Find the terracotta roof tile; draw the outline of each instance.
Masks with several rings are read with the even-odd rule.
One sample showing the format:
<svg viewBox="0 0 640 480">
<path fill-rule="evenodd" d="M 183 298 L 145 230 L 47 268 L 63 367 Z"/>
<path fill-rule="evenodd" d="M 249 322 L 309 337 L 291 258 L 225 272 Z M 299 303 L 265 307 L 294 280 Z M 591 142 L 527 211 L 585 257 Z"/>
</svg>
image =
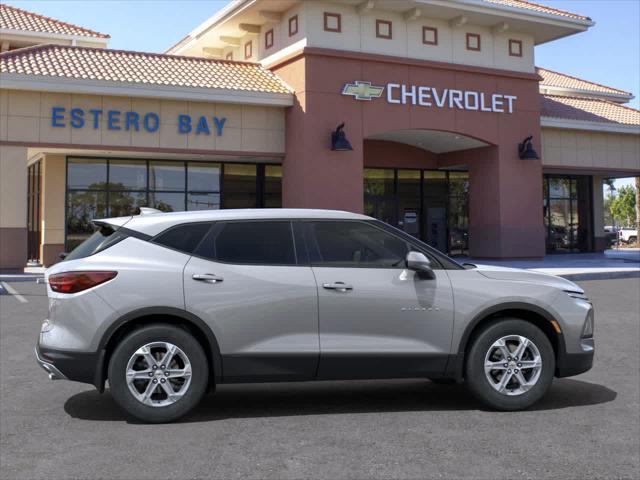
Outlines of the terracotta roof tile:
<svg viewBox="0 0 640 480">
<path fill-rule="evenodd" d="M 594 122 L 613 123 L 628 125 L 636 125 L 640 126 L 640 111 L 614 102 L 599 99 L 541 94 L 541 116 L 573 120 Z"/>
<path fill-rule="evenodd" d="M 539 12 L 554 15 L 583 20 L 592 20 L 588 17 L 566 11 L 530 2 L 522 0 L 484 0 L 485 2 L 504 5 L 506 6 Z"/>
<path fill-rule="evenodd" d="M 41 45 L 7 52 L 0 54 L 0 73 L 17 74 L 132 83 L 186 87 L 226 89 L 270 93 L 291 93 L 288 87 L 274 74 L 260 65 L 252 63 L 205 59 L 200 58 L 95 48 L 48 45 Z"/>
<path fill-rule="evenodd" d="M 110 38 L 110 35 L 105 34 L 47 17 L 21 9 L 4 4 L 0 4 L 0 28 L 32 32 L 81 36 L 103 38 Z"/>
<path fill-rule="evenodd" d="M 543 78 L 539 85 L 543 86 L 560 87 L 570 89 L 587 91 L 595 93 L 623 95 L 632 97 L 633 95 L 629 92 L 585 80 L 561 73 L 538 67 L 537 66 L 536 71 Z"/>
</svg>

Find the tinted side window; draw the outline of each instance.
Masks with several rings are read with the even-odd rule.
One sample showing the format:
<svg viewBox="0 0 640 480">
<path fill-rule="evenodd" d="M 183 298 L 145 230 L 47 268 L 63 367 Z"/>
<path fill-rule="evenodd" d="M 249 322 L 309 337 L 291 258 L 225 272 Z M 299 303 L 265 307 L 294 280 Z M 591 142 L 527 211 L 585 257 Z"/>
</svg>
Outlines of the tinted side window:
<svg viewBox="0 0 640 480">
<path fill-rule="evenodd" d="M 312 264 L 327 266 L 349 267 L 403 268 L 409 246 L 407 242 L 387 232 L 362 222 L 338 221 L 307 221 L 308 237 L 312 246 L 310 254 Z"/>
<path fill-rule="evenodd" d="M 254 221 L 250 222 L 234 222 L 224 223 L 214 241 L 215 258 L 222 262 L 241 264 L 279 265 L 296 265 L 296 260 L 291 225 L 289 221 Z"/>
<path fill-rule="evenodd" d="M 209 230 L 212 224 L 206 223 L 192 223 L 175 226 L 158 235 L 154 240 L 154 242 L 189 254 L 193 253 L 200 242 Z"/>
</svg>

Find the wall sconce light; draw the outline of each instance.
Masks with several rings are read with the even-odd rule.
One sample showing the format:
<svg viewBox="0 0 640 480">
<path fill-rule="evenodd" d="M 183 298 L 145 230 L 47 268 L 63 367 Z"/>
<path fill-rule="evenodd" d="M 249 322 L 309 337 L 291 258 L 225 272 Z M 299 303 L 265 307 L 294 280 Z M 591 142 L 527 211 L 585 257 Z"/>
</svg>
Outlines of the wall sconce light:
<svg viewBox="0 0 640 480">
<path fill-rule="evenodd" d="M 342 122 L 331 135 L 331 151 L 349 151 L 353 149 L 345 134 L 343 129 L 346 123 Z"/>
<path fill-rule="evenodd" d="M 518 144 L 518 154 L 520 159 L 525 160 L 536 159 L 540 159 L 532 144 L 532 136 L 528 136 L 522 143 Z"/>
</svg>

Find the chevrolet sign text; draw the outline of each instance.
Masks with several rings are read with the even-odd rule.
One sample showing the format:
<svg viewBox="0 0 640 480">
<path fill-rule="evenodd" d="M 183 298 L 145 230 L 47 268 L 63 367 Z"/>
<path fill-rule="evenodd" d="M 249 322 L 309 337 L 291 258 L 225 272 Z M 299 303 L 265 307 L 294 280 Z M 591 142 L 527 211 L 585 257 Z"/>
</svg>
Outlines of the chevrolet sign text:
<svg viewBox="0 0 640 480">
<path fill-rule="evenodd" d="M 385 86 L 374 86 L 371 82 L 355 81 L 344 86 L 342 94 L 352 96 L 357 100 L 370 100 L 381 97 L 384 90 L 386 90 L 386 99 L 389 104 L 414 105 L 428 107 L 444 108 L 499 113 L 513 113 L 517 96 L 496 93 L 490 94 L 482 92 L 424 86 L 390 83 Z"/>
</svg>

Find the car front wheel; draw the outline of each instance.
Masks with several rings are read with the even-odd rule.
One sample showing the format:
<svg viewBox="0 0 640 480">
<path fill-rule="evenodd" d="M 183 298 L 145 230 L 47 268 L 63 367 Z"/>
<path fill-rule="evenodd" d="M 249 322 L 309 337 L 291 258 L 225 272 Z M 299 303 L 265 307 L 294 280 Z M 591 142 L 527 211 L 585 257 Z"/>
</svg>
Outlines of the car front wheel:
<svg viewBox="0 0 640 480">
<path fill-rule="evenodd" d="M 196 339 L 183 329 L 168 325 L 157 324 L 146 326 L 132 332 L 121 341 L 114 351 L 109 363 L 108 375 L 110 390 L 116 403 L 128 413 L 140 420 L 151 423 L 160 423 L 173 421 L 183 416 L 197 405 L 206 391 L 208 379 L 208 365 L 205 353 Z"/>
<path fill-rule="evenodd" d="M 475 336 L 467 357 L 465 367 L 465 380 L 470 390 L 478 399 L 491 408 L 508 411 L 528 408 L 540 399 L 551 386 L 555 369 L 555 357 L 552 345 L 546 335 L 536 326 L 526 321 L 513 318 L 505 318 L 488 325 Z"/>
</svg>

